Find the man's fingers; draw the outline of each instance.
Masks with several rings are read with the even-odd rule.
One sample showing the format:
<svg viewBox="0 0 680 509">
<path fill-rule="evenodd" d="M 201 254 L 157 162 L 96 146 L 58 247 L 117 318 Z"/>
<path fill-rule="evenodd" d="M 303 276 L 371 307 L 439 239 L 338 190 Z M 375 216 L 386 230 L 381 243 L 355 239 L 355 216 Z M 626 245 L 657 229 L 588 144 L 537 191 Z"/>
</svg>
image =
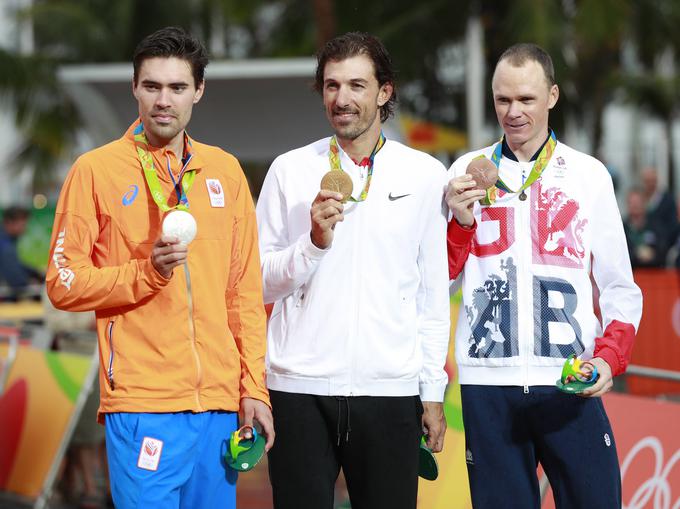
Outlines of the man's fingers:
<svg viewBox="0 0 680 509">
<path fill-rule="evenodd" d="M 322 203 L 322 202 L 332 200 L 340 203 L 343 198 L 343 194 L 332 191 L 326 190 L 320 190 L 314 200 L 312 204 L 313 206 Z"/>
<path fill-rule="evenodd" d="M 427 437 L 426 444 L 429 449 L 436 453 L 441 452 L 443 448 L 444 436 L 445 436 L 446 428 L 445 424 L 439 423 L 438 425 L 434 425 L 430 427 L 427 431 Z"/>
<path fill-rule="evenodd" d="M 592 386 L 583 391 L 580 395 L 583 397 L 600 397 L 610 391 L 613 386 L 613 382 L 611 378 L 603 376 L 601 375 L 597 382 Z"/>
<path fill-rule="evenodd" d="M 273 445 L 275 437 L 275 434 L 272 417 L 267 415 L 262 415 L 257 419 L 261 426 L 266 439 L 265 447 L 265 451 L 269 451 Z"/>
<path fill-rule="evenodd" d="M 611 379 L 607 381 L 598 381 L 596 384 L 582 392 L 580 395 L 584 397 L 600 397 L 610 391 L 613 386 Z"/>
</svg>

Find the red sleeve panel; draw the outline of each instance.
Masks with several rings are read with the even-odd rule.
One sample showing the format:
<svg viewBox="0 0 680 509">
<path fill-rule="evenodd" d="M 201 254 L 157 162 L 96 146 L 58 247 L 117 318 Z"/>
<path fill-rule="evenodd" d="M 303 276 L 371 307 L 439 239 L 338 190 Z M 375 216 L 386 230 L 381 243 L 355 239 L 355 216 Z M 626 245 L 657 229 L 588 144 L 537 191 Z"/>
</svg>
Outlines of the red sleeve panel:
<svg viewBox="0 0 680 509">
<path fill-rule="evenodd" d="M 471 243 L 477 226 L 476 222 L 469 228 L 462 227 L 454 218 L 448 223 L 447 234 L 447 243 L 449 274 L 449 279 L 454 280 L 462 271 L 465 263 L 469 255 L 471 247 Z"/>
<path fill-rule="evenodd" d="M 599 357 L 606 361 L 611 368 L 613 377 L 619 375 L 625 372 L 627 366 L 630 361 L 632 353 L 632 349 L 635 336 L 635 330 L 634 325 L 613 320 L 606 328 L 602 337 L 596 339 L 593 357 Z"/>
</svg>

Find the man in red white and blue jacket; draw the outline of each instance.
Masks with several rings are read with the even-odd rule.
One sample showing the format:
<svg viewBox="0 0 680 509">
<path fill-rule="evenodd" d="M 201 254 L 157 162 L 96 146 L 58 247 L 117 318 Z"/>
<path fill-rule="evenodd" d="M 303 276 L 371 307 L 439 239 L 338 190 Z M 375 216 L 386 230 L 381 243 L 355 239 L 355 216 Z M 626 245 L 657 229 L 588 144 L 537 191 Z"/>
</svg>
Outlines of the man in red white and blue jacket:
<svg viewBox="0 0 680 509">
<path fill-rule="evenodd" d="M 456 358 L 459 370 L 466 439 L 466 456 L 474 508 L 538 507 L 539 492 L 536 468 L 539 461 L 549 477 L 557 508 L 621 508 L 620 474 L 613 434 L 599 397 L 612 388 L 612 377 L 625 372 L 642 309 L 642 294 L 633 279 L 622 223 L 610 176 L 602 163 L 559 142 L 548 126 L 548 117 L 559 96 L 550 55 L 533 44 L 518 44 L 506 50 L 497 63 L 492 83 L 494 105 L 504 136 L 497 144 L 464 155 L 452 165 L 446 199 L 453 216 L 448 229 L 450 277 L 462 285 L 463 300 L 456 330 Z M 561 393 L 555 386 L 566 358 L 573 354 L 597 368 L 599 381 L 578 396 Z M 475 189 L 476 184 L 466 170 L 469 162 L 478 157 L 487 157 L 498 167 L 499 181 L 488 191 Z"/>
</svg>

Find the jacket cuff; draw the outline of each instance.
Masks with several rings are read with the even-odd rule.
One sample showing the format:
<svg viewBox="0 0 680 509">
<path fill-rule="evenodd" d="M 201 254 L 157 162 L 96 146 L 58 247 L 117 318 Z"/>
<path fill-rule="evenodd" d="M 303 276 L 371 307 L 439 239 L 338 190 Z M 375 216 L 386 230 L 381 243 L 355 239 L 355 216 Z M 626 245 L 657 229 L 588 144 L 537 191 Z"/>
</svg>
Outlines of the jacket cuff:
<svg viewBox="0 0 680 509">
<path fill-rule="evenodd" d="M 595 338 L 595 345 L 593 357 L 599 357 L 607 362 L 612 370 L 612 375 L 616 376 L 624 373 L 631 359 L 632 349 L 636 331 L 632 324 L 613 320 L 605 329 L 602 337 Z"/>
<path fill-rule="evenodd" d="M 242 387 L 241 390 L 240 399 L 248 398 L 257 400 L 261 401 L 267 405 L 271 410 L 271 405 L 269 396 L 268 391 L 257 390 L 251 391 L 246 389 Z"/>
<path fill-rule="evenodd" d="M 594 352 L 593 357 L 598 357 L 604 360 L 610 366 L 612 373 L 612 377 L 622 374 L 625 370 L 625 366 L 617 353 L 614 349 L 610 347 L 604 346 Z"/>
<path fill-rule="evenodd" d="M 430 402 L 436 402 L 440 403 L 444 401 L 444 397 L 446 389 L 446 384 L 429 384 L 421 383 L 419 386 L 419 392 L 421 401 Z"/>
<path fill-rule="evenodd" d="M 450 243 L 457 246 L 463 246 L 468 244 L 471 240 L 475 233 L 477 226 L 476 220 L 470 227 L 465 227 L 459 224 L 455 218 L 452 218 L 447 227 L 447 238 Z"/>
<path fill-rule="evenodd" d="M 166 278 L 159 273 L 153 265 L 150 259 L 146 259 L 144 260 L 140 260 L 141 270 L 146 275 L 148 280 L 151 287 L 159 289 L 163 287 L 167 286 L 171 279 Z"/>
<path fill-rule="evenodd" d="M 321 249 L 314 245 L 311 240 L 311 233 L 306 233 L 301 236 L 299 240 L 301 253 L 306 257 L 311 259 L 318 260 L 322 258 L 329 251 L 330 247 L 326 249 Z"/>
</svg>

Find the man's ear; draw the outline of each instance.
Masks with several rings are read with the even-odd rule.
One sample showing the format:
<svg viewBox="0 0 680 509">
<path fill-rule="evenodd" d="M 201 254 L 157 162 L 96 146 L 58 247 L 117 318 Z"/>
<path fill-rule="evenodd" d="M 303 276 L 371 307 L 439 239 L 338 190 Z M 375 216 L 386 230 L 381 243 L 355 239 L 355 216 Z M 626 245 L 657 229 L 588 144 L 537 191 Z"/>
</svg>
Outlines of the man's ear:
<svg viewBox="0 0 680 509">
<path fill-rule="evenodd" d="M 391 97 L 393 93 L 394 88 L 392 82 L 385 82 L 380 88 L 378 96 L 378 106 L 381 107 L 388 102 Z"/>
<path fill-rule="evenodd" d="M 197 87 L 194 95 L 193 104 L 197 104 L 199 102 L 203 95 L 205 88 L 205 80 L 202 80 L 198 87 Z"/>
<path fill-rule="evenodd" d="M 559 98 L 559 88 L 557 84 L 553 84 L 549 92 L 549 97 L 548 108 L 551 109 L 555 106 Z"/>
</svg>

